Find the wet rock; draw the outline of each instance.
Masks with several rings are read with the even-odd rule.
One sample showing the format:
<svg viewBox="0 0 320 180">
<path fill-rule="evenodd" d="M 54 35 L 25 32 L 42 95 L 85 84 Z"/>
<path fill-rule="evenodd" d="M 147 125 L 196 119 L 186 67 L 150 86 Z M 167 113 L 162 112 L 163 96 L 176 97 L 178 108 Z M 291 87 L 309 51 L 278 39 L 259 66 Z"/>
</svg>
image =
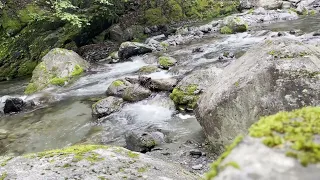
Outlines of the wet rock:
<svg viewBox="0 0 320 180">
<path fill-rule="evenodd" d="M 80 47 L 78 51 L 79 55 L 89 62 L 93 63 L 106 60 L 110 53 L 116 50 L 118 46 L 116 43 L 110 42 L 103 42 L 105 43 L 92 44 Z"/>
<path fill-rule="evenodd" d="M 232 144 L 233 148 L 229 148 L 223 158 L 219 158 L 220 163 L 215 163 L 215 167 L 211 169 L 209 178 L 218 180 L 227 179 L 233 179 L 242 180 L 255 179 L 255 177 L 260 177 L 257 179 L 300 179 L 309 180 L 318 179 L 320 176 L 320 172 L 318 171 L 319 161 L 318 159 L 314 161 L 309 158 L 303 158 L 307 156 L 316 157 L 313 150 L 311 152 L 304 148 L 308 142 L 314 148 L 320 144 L 316 140 L 315 135 L 311 134 L 311 139 L 308 138 L 301 141 L 294 138 L 289 140 L 283 137 L 293 136 L 292 134 L 285 130 L 280 132 L 272 127 L 275 119 L 280 126 L 283 125 L 283 129 L 293 129 L 300 128 L 300 122 L 306 126 L 314 127 L 313 123 L 310 121 L 306 123 L 308 117 L 320 118 L 318 107 L 310 108 L 311 107 L 293 112 L 284 112 L 265 118 L 261 118 L 259 122 L 250 128 L 250 135 L 243 137 L 238 137 Z M 263 131 L 270 128 L 270 133 L 277 134 L 274 139 Z M 306 137 L 306 132 L 303 131 L 295 135 L 295 137 Z M 300 150 L 292 149 L 297 146 L 291 146 L 297 142 L 301 142 Z M 296 119 L 299 119 L 299 125 L 289 122 L 296 122 Z M 258 135 L 262 132 L 261 136 Z"/>
<path fill-rule="evenodd" d="M 62 179 L 98 179 L 108 179 L 112 180 L 127 179 L 141 179 L 142 176 L 145 180 L 162 179 L 187 180 L 196 180 L 201 178 L 185 170 L 181 166 L 173 164 L 142 154 L 130 151 L 120 147 L 107 146 L 89 145 L 78 145 L 48 152 L 36 153 L 31 157 L 21 156 L 12 158 L 1 157 L 0 163 L 4 165 L 1 167 L 0 174 L 5 174 L 6 179 L 28 180 L 41 179 Z M 61 158 L 61 154 L 63 154 L 63 158 Z"/>
<path fill-rule="evenodd" d="M 204 52 L 204 48 L 200 47 L 196 47 L 198 48 L 194 48 L 192 51 L 192 53 L 197 53 Z"/>
<path fill-rule="evenodd" d="M 142 100 L 147 98 L 151 95 L 151 91 L 150 90 L 145 88 L 138 84 L 135 84 L 130 86 L 124 90 L 123 99 L 130 102 L 134 102 Z"/>
<path fill-rule="evenodd" d="M 208 90 L 203 94 L 198 102 L 195 112 L 198 120 L 203 128 L 207 136 L 218 152 L 223 150 L 223 146 L 231 142 L 230 140 L 239 134 L 246 133 L 251 124 L 257 121 L 258 117 L 275 113 L 281 110 L 290 110 L 306 106 L 319 105 L 320 101 L 320 80 L 319 76 L 320 70 L 320 59 L 315 55 L 320 53 L 320 48 L 285 38 L 279 38 L 273 41 L 269 40 L 251 49 L 244 55 L 226 67 Z"/>
<path fill-rule="evenodd" d="M 25 102 L 22 99 L 18 98 L 9 98 L 7 99 L 6 99 L 3 111 L 5 113 L 3 114 L 16 113 L 22 111 L 25 106 Z"/>
<path fill-rule="evenodd" d="M 320 31 L 316 32 L 315 33 L 314 31 L 313 36 L 320 36 Z"/>
<path fill-rule="evenodd" d="M 139 69 L 138 73 L 143 75 L 146 74 L 150 74 L 155 72 L 159 72 L 160 70 L 157 65 L 146 65 L 148 66 L 144 66 Z"/>
<path fill-rule="evenodd" d="M 161 91 L 172 91 L 177 84 L 178 83 L 177 79 L 171 78 L 167 78 L 169 79 L 152 79 L 151 82 L 151 88 L 152 90 Z"/>
<path fill-rule="evenodd" d="M 133 42 L 126 42 L 122 43 L 119 49 L 119 52 L 118 52 L 120 59 L 127 59 L 133 56 L 140 55 L 152 52 L 152 49 L 146 45 L 141 43 Z"/>
<path fill-rule="evenodd" d="M 222 24 L 221 33 L 226 34 L 234 33 L 239 32 L 243 32 L 247 31 L 248 27 L 248 25 L 242 17 L 234 16 L 229 16 L 225 18 L 224 19 Z M 228 28 L 228 33 L 227 31 Z"/>
<path fill-rule="evenodd" d="M 69 83 L 71 83 L 79 76 L 86 71 L 89 67 L 89 63 L 83 59 L 76 53 L 70 50 L 65 49 L 55 48 L 45 55 L 42 60 L 37 66 L 33 72 L 32 78 L 25 91 L 26 94 L 31 94 L 42 90 L 48 87 L 55 86 L 64 86 Z"/>
<path fill-rule="evenodd" d="M 125 136 L 126 142 L 126 148 L 128 148 L 130 150 L 138 152 L 144 152 L 142 153 L 148 152 L 157 145 L 157 143 L 154 137 L 150 133 L 146 132 L 140 133 L 142 132 L 132 132 L 134 131 L 130 132 Z"/>
<path fill-rule="evenodd" d="M 99 118 L 110 115 L 112 113 L 119 111 L 121 108 L 123 103 L 123 99 L 111 96 L 109 97 L 108 97 L 99 101 L 92 105 L 92 115 L 95 117 Z"/>
<path fill-rule="evenodd" d="M 112 82 L 112 83 L 108 88 L 106 94 L 109 96 L 114 96 L 123 98 L 126 102 L 127 101 L 133 102 L 142 100 L 150 96 L 151 95 L 151 91 L 150 90 L 145 88 L 138 84 L 133 84 L 126 80 L 120 80 L 122 79 Z"/>
<path fill-rule="evenodd" d="M 282 4 L 282 9 L 290 9 L 292 7 L 292 3 L 287 1 L 283 1 Z"/>
<path fill-rule="evenodd" d="M 176 59 L 175 59 L 171 57 L 166 56 L 162 56 L 160 57 L 159 58 L 158 63 L 160 67 L 160 68 L 164 69 L 168 69 L 173 66 L 177 63 Z"/>
<path fill-rule="evenodd" d="M 202 152 L 201 151 L 197 149 L 192 149 L 194 150 L 190 150 L 190 155 L 193 156 L 201 156 L 202 154 Z"/>
</svg>

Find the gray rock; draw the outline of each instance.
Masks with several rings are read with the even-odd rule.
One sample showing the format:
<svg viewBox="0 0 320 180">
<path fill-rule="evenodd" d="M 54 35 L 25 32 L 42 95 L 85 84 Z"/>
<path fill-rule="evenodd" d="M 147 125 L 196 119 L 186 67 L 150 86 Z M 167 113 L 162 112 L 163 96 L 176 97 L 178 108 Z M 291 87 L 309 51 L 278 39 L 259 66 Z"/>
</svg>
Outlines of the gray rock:
<svg viewBox="0 0 320 180">
<path fill-rule="evenodd" d="M 111 96 L 106 98 L 105 98 L 92 105 L 92 115 L 99 118 L 110 115 L 112 113 L 119 111 L 121 108 L 123 103 L 123 99 Z"/>
<path fill-rule="evenodd" d="M 242 57 L 228 66 L 219 76 L 208 90 L 201 97 L 195 112 L 198 120 L 203 128 L 207 137 L 211 141 L 218 151 L 223 150 L 223 146 L 229 143 L 236 135 L 247 132 L 248 127 L 253 123 L 257 121 L 260 116 L 272 114 L 281 110 L 290 110 L 306 106 L 316 106 L 320 104 L 320 80 L 319 76 L 320 70 L 320 60 L 319 58 L 320 48 L 285 38 L 280 38 L 274 41 L 269 40 L 251 49 Z"/>
<path fill-rule="evenodd" d="M 118 52 L 120 59 L 127 59 L 133 56 L 140 55 L 152 52 L 152 49 L 146 45 L 141 43 L 133 42 L 126 42 L 122 43 L 119 49 L 119 52 Z"/>
<path fill-rule="evenodd" d="M 160 68 L 164 69 L 168 69 L 173 66 L 177 63 L 177 60 L 171 57 L 166 56 L 163 56 L 159 57 L 158 63 L 160 67 Z"/>
<path fill-rule="evenodd" d="M 138 152 L 144 152 L 142 153 L 148 152 L 157 145 L 157 142 L 151 134 L 147 132 L 142 132 L 144 133 L 138 132 L 134 132 L 132 131 L 125 135 L 126 143 L 126 148 L 128 148 L 130 150 Z"/>
<path fill-rule="evenodd" d="M 301 2 L 297 4 L 297 8 L 296 9 L 299 14 L 303 14 L 304 11 L 310 9 L 310 7 L 309 9 L 310 5 L 311 5 L 317 0 L 302 0 Z"/>
<path fill-rule="evenodd" d="M 0 140 L 5 139 L 8 137 L 9 133 L 10 132 L 4 129 L 0 129 Z"/>
<path fill-rule="evenodd" d="M 124 90 L 124 93 L 122 98 L 127 101 L 132 102 L 140 101 L 147 98 L 151 95 L 151 91 L 150 90 L 145 88 L 138 84 L 135 84 L 130 86 Z"/>
<path fill-rule="evenodd" d="M 133 84 L 130 82 L 126 80 L 120 80 L 122 79 L 112 82 L 112 83 L 108 88 L 106 92 L 107 95 L 110 96 L 114 96 L 123 98 L 126 102 L 127 101 L 133 102 L 142 100 L 150 96 L 151 95 L 151 91 L 150 90 L 145 88 L 138 84 Z"/>
<path fill-rule="evenodd" d="M 76 53 L 70 50 L 65 49 L 55 48 L 45 55 L 42 60 L 37 66 L 33 72 L 32 78 L 27 88 L 26 89 L 25 93 L 30 94 L 44 89 L 51 86 L 63 86 L 67 84 L 72 82 L 76 77 L 80 75 L 89 68 L 89 63 L 83 59 Z"/>
<path fill-rule="evenodd" d="M 122 42 L 123 41 L 123 37 L 124 33 L 120 25 L 121 24 L 115 24 L 111 26 L 108 30 L 109 39 L 119 42 Z"/>
<path fill-rule="evenodd" d="M 89 180 L 108 179 L 112 180 L 127 179 L 141 179 L 151 180 L 158 179 L 167 180 L 171 179 L 178 180 L 195 180 L 200 179 L 200 177 L 185 170 L 181 166 L 168 163 L 143 154 L 133 152 L 120 147 L 86 145 L 71 146 L 65 149 L 22 156 L 12 158 L 4 157 L 0 157 L 0 163 L 4 165 L 0 169 L 0 174 L 7 179 L 27 180 L 48 179 L 80 179 Z"/>
<path fill-rule="evenodd" d="M 249 9 L 253 8 L 262 7 L 266 9 L 280 9 L 282 5 L 283 0 L 240 0 L 240 8 L 243 9 Z"/>
<path fill-rule="evenodd" d="M 292 5 L 292 3 L 287 1 L 283 1 L 282 8 L 283 9 L 290 9 Z"/>
<path fill-rule="evenodd" d="M 151 82 L 151 86 L 153 90 L 160 91 L 172 91 L 177 84 L 178 83 L 177 79 L 171 78 L 167 78 L 169 79 L 152 79 Z"/>
<path fill-rule="evenodd" d="M 157 65 L 146 65 L 148 66 L 144 66 L 139 69 L 138 73 L 142 75 L 146 74 L 150 74 L 155 72 L 159 72 L 160 70 Z"/>
</svg>

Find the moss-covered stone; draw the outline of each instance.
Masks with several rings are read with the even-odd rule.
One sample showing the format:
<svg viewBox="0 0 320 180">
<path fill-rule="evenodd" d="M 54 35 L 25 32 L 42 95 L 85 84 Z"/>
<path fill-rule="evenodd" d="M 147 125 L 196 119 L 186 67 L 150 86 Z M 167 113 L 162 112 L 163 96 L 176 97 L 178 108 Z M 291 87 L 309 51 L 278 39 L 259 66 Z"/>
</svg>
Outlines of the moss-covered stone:
<svg viewBox="0 0 320 180">
<path fill-rule="evenodd" d="M 198 85 L 193 84 L 186 87 L 176 87 L 170 95 L 170 97 L 174 102 L 177 108 L 182 107 L 186 107 L 190 109 L 193 109 L 195 106 L 199 98 L 199 95 L 194 93 L 197 91 L 198 87 Z"/>
<path fill-rule="evenodd" d="M 121 80 L 115 80 L 117 81 L 113 81 L 112 84 L 112 85 L 116 87 L 123 86 L 124 84 L 125 83 Z"/>
<path fill-rule="evenodd" d="M 226 26 L 222 27 L 220 30 L 221 34 L 232 34 L 233 32 L 233 31 L 230 27 Z"/>
<path fill-rule="evenodd" d="M 52 85 L 60 86 L 64 86 L 67 80 L 66 78 L 61 78 L 55 77 L 51 79 L 50 82 Z"/>
<path fill-rule="evenodd" d="M 262 118 L 249 129 L 250 134 L 252 137 L 261 138 L 263 143 L 271 148 L 280 145 L 288 147 L 287 155 L 296 158 L 300 161 L 302 165 L 307 166 L 308 164 L 319 163 L 320 161 L 320 143 L 315 141 L 316 136 L 320 134 L 320 107 L 307 107 L 289 112 L 279 112 L 278 114 Z"/>
<path fill-rule="evenodd" d="M 148 74 L 159 71 L 159 68 L 155 65 L 147 65 L 149 66 L 144 66 L 140 68 L 138 72 L 141 74 Z"/>
<path fill-rule="evenodd" d="M 165 68 L 163 69 L 168 69 L 176 64 L 176 60 L 173 58 L 165 56 L 161 56 L 160 58 L 159 56 L 159 63 L 160 67 Z"/>
</svg>

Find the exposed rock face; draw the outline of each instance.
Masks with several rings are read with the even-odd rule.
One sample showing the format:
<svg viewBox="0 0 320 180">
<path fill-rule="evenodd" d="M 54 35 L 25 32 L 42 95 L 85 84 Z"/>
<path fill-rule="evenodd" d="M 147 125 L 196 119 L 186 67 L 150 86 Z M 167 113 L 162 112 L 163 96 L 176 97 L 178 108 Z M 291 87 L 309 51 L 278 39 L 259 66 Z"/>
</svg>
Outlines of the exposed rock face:
<svg viewBox="0 0 320 180">
<path fill-rule="evenodd" d="M 240 7 L 243 9 L 247 9 L 261 7 L 268 9 L 280 9 L 282 5 L 282 1 L 280 0 L 240 0 Z"/>
<path fill-rule="evenodd" d="M 79 55 L 80 55 L 86 60 L 89 62 L 96 62 L 104 60 L 107 58 L 108 58 L 109 54 L 117 49 L 118 45 L 118 44 L 111 42 L 103 42 L 105 43 L 93 44 L 92 44 L 80 47 L 78 51 Z"/>
<path fill-rule="evenodd" d="M 319 142 L 316 141 L 319 132 L 315 130 L 319 126 L 317 121 L 320 117 L 320 107 L 308 107 L 290 112 L 281 112 L 275 115 L 262 118 L 249 129 L 250 135 L 243 138 L 239 136 L 222 156 L 212 165 L 212 169 L 207 175 L 207 179 L 224 180 L 243 180 L 296 179 L 304 179 L 308 180 L 319 179 L 320 175 L 319 168 L 319 154 L 317 154 L 319 147 Z M 301 129 L 301 131 L 290 131 L 293 129 Z M 312 127 L 310 132 L 305 127 Z"/>
<path fill-rule="evenodd" d="M 123 99 L 111 96 L 106 98 L 105 98 L 92 105 L 92 115 L 99 118 L 110 115 L 112 113 L 119 111 L 121 108 L 123 103 Z"/>
<path fill-rule="evenodd" d="M 151 95 L 151 91 L 138 84 L 134 84 L 126 80 L 115 80 L 108 88 L 106 94 L 109 96 L 114 96 L 123 98 L 126 102 L 127 101 L 133 102 L 142 100 L 150 96 Z"/>
<path fill-rule="evenodd" d="M 42 90 L 50 86 L 63 86 L 70 82 L 80 75 L 86 70 L 87 70 L 89 66 L 88 62 L 83 59 L 76 53 L 70 50 L 64 49 L 56 48 L 51 50 L 47 55 L 42 58 L 42 62 L 38 64 L 34 71 L 33 70 L 33 75 L 31 80 L 28 86 L 25 91 L 26 94 L 31 94 L 38 91 Z"/>
<path fill-rule="evenodd" d="M 141 43 L 133 42 L 126 42 L 122 43 L 119 49 L 119 52 L 118 52 L 120 59 L 127 59 L 133 56 L 144 54 L 152 52 L 152 49 L 146 45 Z"/>
<path fill-rule="evenodd" d="M 290 110 L 310 105 L 320 105 L 320 61 L 319 56 L 320 52 L 320 48 L 311 45 L 303 44 L 300 42 L 283 38 L 273 41 L 269 40 L 248 51 L 245 55 L 228 66 L 219 76 L 210 88 L 205 93 L 199 101 L 196 110 L 196 115 L 206 134 L 209 139 L 216 147 L 217 151 L 222 150 L 222 146 L 229 143 L 236 135 L 247 132 L 248 127 L 258 120 L 260 116 L 272 114 L 282 110 Z"/>
<path fill-rule="evenodd" d="M 199 177 L 186 171 L 179 166 L 171 164 L 165 162 L 139 153 L 135 153 L 120 147 L 114 147 L 90 145 L 80 145 L 78 146 L 72 146 L 65 149 L 43 152 L 31 155 L 16 157 L 0 157 L 0 161 L 2 165 L 0 168 L 0 173 L 4 179 L 30 180 L 41 179 L 90 179 L 94 180 L 103 179 L 117 180 L 122 179 L 138 179 L 143 178 L 148 180 L 159 179 L 192 180 L 197 180 Z"/>
</svg>

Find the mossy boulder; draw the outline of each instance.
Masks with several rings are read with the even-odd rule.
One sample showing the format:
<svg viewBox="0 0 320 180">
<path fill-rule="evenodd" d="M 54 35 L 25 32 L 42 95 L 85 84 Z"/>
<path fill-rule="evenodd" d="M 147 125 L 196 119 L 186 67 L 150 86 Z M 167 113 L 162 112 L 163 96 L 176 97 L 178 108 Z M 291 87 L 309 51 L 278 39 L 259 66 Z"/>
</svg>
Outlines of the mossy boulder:
<svg viewBox="0 0 320 180">
<path fill-rule="evenodd" d="M 239 134 L 245 134 L 250 126 L 259 120 L 259 117 L 276 113 L 280 110 L 284 110 L 289 111 L 307 106 L 318 106 L 320 103 L 320 67 L 318 54 L 320 53 L 320 48 L 309 44 L 304 44 L 299 41 L 291 40 L 284 37 L 273 40 L 268 40 L 249 50 L 244 55 L 228 66 L 220 73 L 212 84 L 200 98 L 195 109 L 195 113 L 208 138 L 211 142 L 216 152 L 222 152 L 225 145 L 230 143 L 230 139 L 232 139 Z M 270 52 L 279 51 L 283 55 L 279 56 L 271 55 Z M 300 55 L 296 54 L 300 52 L 306 52 Z"/>
<path fill-rule="evenodd" d="M 201 178 L 183 169 L 181 166 L 165 162 L 140 153 L 133 152 L 121 147 L 97 145 L 76 145 L 60 149 L 52 150 L 16 157 L 0 157 L 0 165 L 1 163 L 0 173 L 4 179 L 15 179 L 19 180 L 38 179 L 107 179 L 113 180 L 126 179 L 139 179 L 144 176 L 146 180 L 159 179 L 192 180 Z"/>
<path fill-rule="evenodd" d="M 160 67 L 160 68 L 164 69 L 168 69 L 173 66 L 177 63 L 177 60 L 171 57 L 165 56 L 161 56 L 160 58 L 159 56 L 158 63 Z"/>
<path fill-rule="evenodd" d="M 64 49 L 56 48 L 47 53 L 42 59 L 41 63 L 39 63 L 33 72 L 32 78 L 25 91 L 26 94 L 31 94 L 42 90 L 48 87 L 53 86 L 64 86 L 67 84 L 72 82 L 89 68 L 89 64 L 76 53 L 70 50 Z"/>
<path fill-rule="evenodd" d="M 139 101 L 144 99 L 150 96 L 151 95 L 151 91 L 149 89 L 145 88 L 139 84 L 132 83 L 126 80 L 120 79 L 111 83 L 106 92 L 106 93 L 108 96 L 112 96 L 121 97 L 123 100 L 131 102 Z"/>
<path fill-rule="evenodd" d="M 138 73 L 143 75 L 144 74 L 148 74 L 156 72 L 158 72 L 161 70 L 157 67 L 159 66 L 153 65 L 146 65 L 148 66 L 144 66 L 139 69 Z"/>
<path fill-rule="evenodd" d="M 223 25 L 220 31 L 220 32 L 224 34 L 228 34 L 240 32 L 244 32 L 247 31 L 248 27 L 248 25 L 241 17 L 235 16 L 229 16 L 225 18 L 224 19 L 222 25 L 223 23 Z"/>
<path fill-rule="evenodd" d="M 116 112 L 120 110 L 123 104 L 123 99 L 111 96 L 106 98 L 99 100 L 99 101 L 92 105 L 92 113 L 93 117 L 102 118 L 102 117 L 110 115 L 112 113 Z"/>
<path fill-rule="evenodd" d="M 271 116 L 261 117 L 259 121 L 252 125 L 249 130 L 249 135 L 243 138 L 239 137 L 234 142 L 220 157 L 217 161 L 212 164 L 211 169 L 207 174 L 206 179 L 210 180 L 213 179 L 217 180 L 224 179 L 251 179 L 252 176 L 262 179 L 317 179 L 320 175 L 317 170 L 320 163 L 320 154 L 319 156 L 320 145 L 317 139 L 320 134 L 319 129 L 320 107 L 306 107 L 304 108 L 295 110 L 288 112 L 283 111 Z"/>
<path fill-rule="evenodd" d="M 174 102 L 177 108 L 180 109 L 185 110 L 183 109 L 193 110 L 199 98 L 199 92 L 198 85 L 194 84 L 190 84 L 192 85 L 184 86 L 179 86 L 173 89 L 172 94 L 171 92 L 170 97 Z"/>
</svg>

